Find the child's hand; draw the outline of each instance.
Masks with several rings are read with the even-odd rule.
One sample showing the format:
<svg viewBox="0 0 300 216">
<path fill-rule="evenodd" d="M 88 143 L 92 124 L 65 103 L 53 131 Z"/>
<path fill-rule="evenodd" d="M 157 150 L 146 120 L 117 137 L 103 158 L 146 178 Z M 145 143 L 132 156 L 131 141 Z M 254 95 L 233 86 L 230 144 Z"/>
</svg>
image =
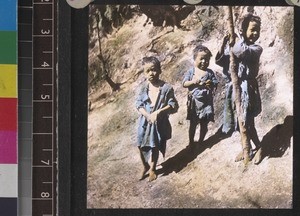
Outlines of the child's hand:
<svg viewBox="0 0 300 216">
<path fill-rule="evenodd" d="M 147 113 L 148 114 L 144 115 L 147 121 L 151 123 L 151 114 Z"/>
<path fill-rule="evenodd" d="M 205 85 L 207 88 L 211 88 L 211 84 L 212 84 L 211 80 L 207 80 L 205 83 Z"/>
<path fill-rule="evenodd" d="M 200 86 L 206 85 L 204 84 L 206 83 L 200 80 L 202 79 L 196 79 L 198 80 L 195 80 L 194 84 Z"/>
<path fill-rule="evenodd" d="M 228 32 L 226 32 L 225 36 L 223 38 L 223 44 L 221 45 L 225 46 L 229 41 L 229 46 L 233 46 L 235 42 L 236 42 L 238 37 L 237 36 L 236 34 L 232 35 Z"/>
<path fill-rule="evenodd" d="M 194 85 L 198 85 L 201 86 L 206 85 L 206 83 L 207 81 L 201 81 L 201 79 L 195 79 L 193 82 Z M 211 82 L 209 79 L 208 81 Z"/>
<path fill-rule="evenodd" d="M 226 45 L 230 38 L 230 34 L 229 33 L 225 33 L 227 34 L 223 37 L 223 45 Z"/>
<path fill-rule="evenodd" d="M 200 83 L 200 79 L 193 79 L 193 83 L 194 85 L 198 85 Z"/>
<path fill-rule="evenodd" d="M 161 110 L 158 110 L 154 111 L 154 112 L 150 114 L 150 121 L 151 123 L 155 123 L 157 120 L 157 116 L 159 115 L 160 111 Z"/>
</svg>

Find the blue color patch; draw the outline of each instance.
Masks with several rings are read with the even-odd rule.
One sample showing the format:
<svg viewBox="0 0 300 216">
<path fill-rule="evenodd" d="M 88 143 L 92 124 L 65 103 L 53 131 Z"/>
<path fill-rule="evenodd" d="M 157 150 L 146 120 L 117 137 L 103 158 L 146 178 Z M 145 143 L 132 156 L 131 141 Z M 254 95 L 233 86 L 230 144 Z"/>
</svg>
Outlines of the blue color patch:
<svg viewBox="0 0 300 216">
<path fill-rule="evenodd" d="M 4 2 L 1 3 L 0 12 L 1 16 L 0 23 L 0 31 L 16 31 L 17 29 L 17 0 L 6 0 L 4 4 Z"/>
</svg>

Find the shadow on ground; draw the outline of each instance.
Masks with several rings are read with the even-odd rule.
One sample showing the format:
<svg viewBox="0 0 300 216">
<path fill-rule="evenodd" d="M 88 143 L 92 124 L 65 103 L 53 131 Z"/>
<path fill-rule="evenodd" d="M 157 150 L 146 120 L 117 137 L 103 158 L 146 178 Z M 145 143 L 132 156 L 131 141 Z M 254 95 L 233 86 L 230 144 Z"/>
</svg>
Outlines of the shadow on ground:
<svg viewBox="0 0 300 216">
<path fill-rule="evenodd" d="M 195 143 L 194 146 L 188 146 L 184 149 L 179 152 L 174 156 L 170 158 L 166 161 L 161 164 L 162 168 L 157 171 L 159 175 L 160 174 L 167 175 L 173 172 L 173 171 L 178 172 L 180 171 L 196 158 L 198 155 L 202 153 L 205 149 L 210 148 L 222 140 L 231 136 L 231 134 L 225 134 L 221 132 L 221 126 L 217 132 L 202 143 L 201 144 Z"/>
<path fill-rule="evenodd" d="M 161 164 L 162 168 L 157 171 L 159 175 L 160 174 L 167 175 L 175 171 L 176 173 L 180 171 L 196 158 L 200 154 L 206 149 L 210 148 L 222 140 L 227 138 L 231 136 L 231 134 L 223 134 L 221 131 L 221 127 L 217 132 L 206 140 L 201 144 L 197 144 L 197 146 L 192 148 L 193 147 L 188 146 L 166 161 Z M 290 140 L 293 135 L 293 116 L 287 116 L 285 119 L 283 124 L 279 124 L 273 127 L 263 138 L 261 142 L 262 150 L 262 160 L 266 157 L 282 157 L 287 149 L 290 147 Z"/>
<path fill-rule="evenodd" d="M 266 157 L 282 157 L 291 144 L 291 138 L 293 135 L 293 116 L 286 116 L 286 117 L 283 124 L 279 124 L 273 127 L 263 138 L 261 142 L 262 150 L 262 160 Z"/>
</svg>

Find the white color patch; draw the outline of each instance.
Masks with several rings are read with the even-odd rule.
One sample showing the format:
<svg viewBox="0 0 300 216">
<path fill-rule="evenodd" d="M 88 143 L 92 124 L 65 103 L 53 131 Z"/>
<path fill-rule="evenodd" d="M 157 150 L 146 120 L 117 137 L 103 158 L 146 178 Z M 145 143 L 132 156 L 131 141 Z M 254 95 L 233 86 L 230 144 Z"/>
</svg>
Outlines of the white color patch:
<svg viewBox="0 0 300 216">
<path fill-rule="evenodd" d="M 18 197 L 18 164 L 0 164 L 0 186 L 1 184 L 0 191 L 0 197 L 9 197 L 14 198 Z"/>
</svg>

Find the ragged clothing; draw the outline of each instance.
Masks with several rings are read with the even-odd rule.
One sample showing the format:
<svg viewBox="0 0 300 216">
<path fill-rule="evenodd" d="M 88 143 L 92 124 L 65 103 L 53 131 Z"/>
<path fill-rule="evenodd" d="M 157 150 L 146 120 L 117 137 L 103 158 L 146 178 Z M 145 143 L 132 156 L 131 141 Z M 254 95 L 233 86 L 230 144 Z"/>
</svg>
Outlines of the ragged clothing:
<svg viewBox="0 0 300 216">
<path fill-rule="evenodd" d="M 211 83 L 210 87 L 195 85 L 189 86 L 188 89 L 189 90 L 187 102 L 187 118 L 188 120 L 197 121 L 204 119 L 208 121 L 214 121 L 214 116 L 213 97 L 213 93 L 216 87 L 217 87 L 218 81 L 213 71 L 209 69 L 207 69 L 205 75 L 201 77 L 200 78 L 201 82 L 209 81 L 210 79 Z M 189 70 L 184 74 L 183 83 L 187 81 L 191 81 L 193 78 L 195 74 L 195 68 L 192 68 Z"/>
<path fill-rule="evenodd" d="M 149 113 L 151 113 L 168 105 L 170 105 L 173 109 L 169 112 L 161 113 L 158 117 L 156 123 L 149 123 L 146 118 L 142 114 L 139 118 L 138 129 L 138 137 L 137 144 L 139 147 L 147 149 L 148 148 L 158 147 L 158 148 L 163 155 L 165 155 L 166 145 L 166 140 L 170 139 L 172 131 L 171 125 L 169 121 L 169 115 L 178 111 L 178 103 L 175 97 L 173 88 L 169 84 L 165 83 L 159 88 L 158 99 L 157 97 L 156 103 L 152 108 L 151 101 L 149 95 L 149 83 L 142 85 L 142 86 L 139 92 L 136 102 L 136 109 L 143 108 Z"/>
<path fill-rule="evenodd" d="M 256 78 L 258 74 L 259 64 L 259 59 L 263 50 L 262 47 L 256 44 L 248 45 L 245 42 L 243 38 L 242 38 L 233 46 L 232 50 L 238 62 L 238 71 L 239 83 L 241 91 L 241 104 L 243 112 L 243 120 L 247 128 L 249 118 L 253 118 L 257 116 L 261 111 L 261 100 L 258 85 Z M 223 53 L 218 52 L 216 56 L 216 64 L 220 65 L 223 69 L 224 77 L 226 81 L 226 93 L 224 109 L 224 115 L 222 131 L 225 133 L 227 133 L 232 130 L 236 129 L 237 125 L 236 119 L 234 113 L 235 108 L 234 101 L 234 97 L 233 92 L 232 83 L 229 70 L 230 52 L 228 43 Z"/>
</svg>

